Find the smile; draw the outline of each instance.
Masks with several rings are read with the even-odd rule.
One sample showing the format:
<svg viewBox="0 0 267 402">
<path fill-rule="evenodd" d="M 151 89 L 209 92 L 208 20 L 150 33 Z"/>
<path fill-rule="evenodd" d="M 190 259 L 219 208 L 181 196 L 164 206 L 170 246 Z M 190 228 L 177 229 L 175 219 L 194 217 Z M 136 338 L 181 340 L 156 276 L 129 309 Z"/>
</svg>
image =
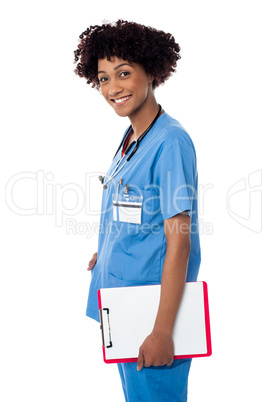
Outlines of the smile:
<svg viewBox="0 0 267 402">
<path fill-rule="evenodd" d="M 115 102 L 115 104 L 120 104 L 124 103 L 128 100 L 130 99 L 131 95 L 128 96 L 127 96 L 117 99 L 112 99 L 113 102 Z"/>
</svg>

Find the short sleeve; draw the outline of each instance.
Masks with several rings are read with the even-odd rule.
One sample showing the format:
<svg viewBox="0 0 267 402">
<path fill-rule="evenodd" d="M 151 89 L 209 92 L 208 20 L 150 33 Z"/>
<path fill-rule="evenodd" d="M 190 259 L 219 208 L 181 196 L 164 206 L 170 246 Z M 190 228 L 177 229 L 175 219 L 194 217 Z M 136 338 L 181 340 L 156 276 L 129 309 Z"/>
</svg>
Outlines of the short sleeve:
<svg viewBox="0 0 267 402">
<path fill-rule="evenodd" d="M 196 186 L 197 181 L 196 158 L 194 146 L 188 142 L 181 141 L 178 137 L 175 136 L 162 144 L 162 150 L 155 165 L 154 176 L 154 182 L 160 197 L 160 208 L 164 220 L 168 219 L 186 210 L 192 219 L 193 209 L 193 201 L 196 196 L 197 189 Z"/>
</svg>

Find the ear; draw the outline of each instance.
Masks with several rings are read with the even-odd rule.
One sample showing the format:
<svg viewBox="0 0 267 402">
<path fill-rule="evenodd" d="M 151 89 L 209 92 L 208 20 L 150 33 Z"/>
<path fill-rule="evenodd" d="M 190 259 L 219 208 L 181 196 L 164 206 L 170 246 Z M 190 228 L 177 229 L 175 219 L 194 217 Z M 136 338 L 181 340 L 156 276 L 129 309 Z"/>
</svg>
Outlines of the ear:
<svg viewBox="0 0 267 402">
<path fill-rule="evenodd" d="M 148 76 L 148 83 L 152 90 L 153 92 L 154 90 L 153 85 L 154 77 L 154 75 L 153 77 L 150 73 Z"/>
<path fill-rule="evenodd" d="M 150 74 L 148 74 L 148 82 L 152 84 L 154 80 L 154 76 L 153 76 Z"/>
</svg>

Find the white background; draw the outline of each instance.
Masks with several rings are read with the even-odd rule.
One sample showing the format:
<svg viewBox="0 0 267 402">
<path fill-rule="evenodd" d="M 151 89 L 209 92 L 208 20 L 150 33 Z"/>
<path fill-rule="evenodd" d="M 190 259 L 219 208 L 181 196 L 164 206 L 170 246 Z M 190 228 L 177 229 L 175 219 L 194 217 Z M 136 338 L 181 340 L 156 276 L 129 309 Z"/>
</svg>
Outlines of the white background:
<svg viewBox="0 0 267 402">
<path fill-rule="evenodd" d="M 266 30 L 265 5 L 263 1 L 166 1 L 161 3 L 108 1 L 38 1 L 6 2 L 1 11 L 1 91 L 3 116 L 1 120 L 1 271 L 0 291 L 1 305 L 1 378 L 0 399 L 5 402 L 16 401 L 114 401 L 124 401 L 116 366 L 103 364 L 99 325 L 85 316 L 90 275 L 86 270 L 89 259 L 97 249 L 97 227 L 101 196 L 101 187 L 94 176 L 108 168 L 128 121 L 115 115 L 99 94 L 74 73 L 73 52 L 77 48 L 79 34 L 90 25 L 99 24 L 105 19 L 112 21 L 121 18 L 140 22 L 172 33 L 182 49 L 176 75 L 156 91 L 157 100 L 168 113 L 180 121 L 191 135 L 197 151 L 200 189 L 200 221 L 202 252 L 202 263 L 199 279 L 207 281 L 209 287 L 213 356 L 193 361 L 189 383 L 189 402 L 266 401 L 265 371 L 266 349 L 266 216 L 262 210 L 266 197 L 266 164 L 264 160 L 266 128 Z M 86 222 L 92 230 L 84 232 Z M 25 214 L 33 207 L 32 215 Z"/>
</svg>

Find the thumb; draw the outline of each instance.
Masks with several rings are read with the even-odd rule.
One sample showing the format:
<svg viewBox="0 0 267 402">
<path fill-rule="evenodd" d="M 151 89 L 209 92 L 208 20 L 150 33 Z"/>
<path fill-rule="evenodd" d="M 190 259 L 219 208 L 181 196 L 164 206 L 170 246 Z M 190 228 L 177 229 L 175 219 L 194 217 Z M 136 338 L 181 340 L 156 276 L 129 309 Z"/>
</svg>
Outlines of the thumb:
<svg viewBox="0 0 267 402">
<path fill-rule="evenodd" d="M 141 348 L 140 347 L 139 352 L 137 363 L 137 371 L 139 371 L 143 368 L 144 360 L 143 352 Z"/>
</svg>

